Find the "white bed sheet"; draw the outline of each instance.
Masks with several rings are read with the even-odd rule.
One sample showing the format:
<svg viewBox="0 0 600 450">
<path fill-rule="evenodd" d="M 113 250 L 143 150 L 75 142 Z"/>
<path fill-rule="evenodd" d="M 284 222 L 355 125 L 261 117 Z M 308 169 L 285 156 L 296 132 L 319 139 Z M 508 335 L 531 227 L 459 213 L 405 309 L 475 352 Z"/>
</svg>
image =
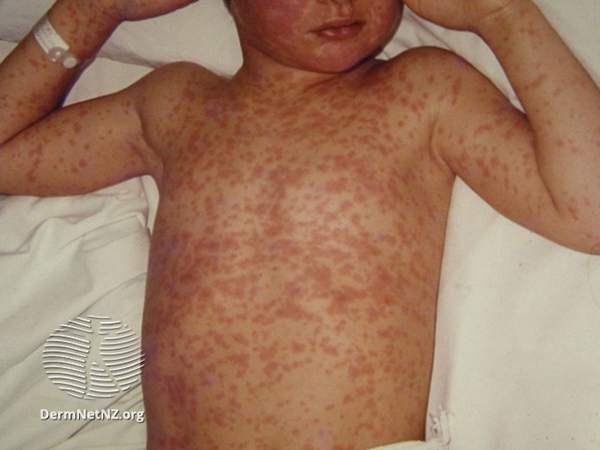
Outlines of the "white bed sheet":
<svg viewBox="0 0 600 450">
<path fill-rule="evenodd" d="M 502 449 L 600 449 L 600 258 L 563 249 L 507 221 L 484 204 L 460 181 L 455 188 L 440 293 L 435 363 L 429 412 L 436 415 L 440 406 L 450 413 L 451 448 L 461 450 Z M 0 356 L 0 448 L 50 448 L 63 443 L 60 448 L 143 448 L 144 425 L 119 422 L 44 422 L 39 419 L 39 409 L 66 410 L 92 406 L 62 394 L 47 380 L 41 364 L 42 344 L 50 332 L 65 320 L 92 312 L 115 316 L 139 331 L 148 243 L 147 225 L 156 207 L 157 195 L 152 181 L 144 177 L 85 196 L 54 199 L 11 197 L 0 201 L 0 339 L 4 350 Z M 408 14 L 396 40 L 385 51 L 390 55 L 416 44 L 439 45 L 459 51 L 497 83 L 513 101 L 514 97 L 490 52 L 470 34 L 450 32 L 418 21 Z M 154 65 L 167 59 L 199 59 L 185 51 L 170 55 L 166 49 L 153 56 L 152 36 L 162 40 L 176 22 L 185 36 L 176 43 L 188 42 L 195 16 L 186 9 L 177 16 L 128 27 L 106 47 L 105 57 Z M 600 71 L 600 8 L 595 0 L 571 2 L 548 0 L 539 2 L 597 78 Z M 148 68 L 100 58 L 73 89 L 71 102 L 116 90 L 145 74 Z M 0 38 L 17 39 L 32 22 L 27 2 L 0 0 Z M 225 33 L 220 48 L 226 55 L 211 54 L 212 62 L 199 61 L 219 72 L 230 73 L 240 57 L 229 50 L 235 38 Z M 141 393 L 138 389 L 117 400 L 116 407 L 141 411 Z M 230 27 L 215 1 L 204 3 L 218 15 L 217 25 Z M 23 18 L 6 26 L 5 20 L 18 12 Z M 41 12 L 50 2 L 35 2 Z M 205 18 L 206 11 L 198 6 L 195 13 Z M 0 49 L 5 52 L 10 44 L 1 44 Z"/>
<path fill-rule="evenodd" d="M 60 391 L 49 381 L 42 365 L 43 344 L 51 332 L 70 319 L 89 315 L 103 315 L 122 321 L 140 334 L 149 241 L 148 223 L 149 204 L 157 205 L 156 187 L 151 179 L 145 176 L 88 195 L 58 198 L 0 197 L 0 339 L 2 351 L 0 355 L 0 446 L 1 450 L 58 448 L 65 449 L 104 448 L 141 449 L 145 444 L 145 425 L 136 421 L 41 421 L 41 410 L 62 411 L 113 409 L 136 412 L 143 411 L 141 389 L 139 385 L 126 394 L 107 401 L 78 400 Z M 74 102 L 117 90 L 148 72 L 148 68 L 100 59 L 90 68 L 71 92 L 67 102 Z M 4 57 L 15 44 L 0 41 L 0 60 Z M 91 346 L 100 345 L 97 335 Z"/>
</svg>

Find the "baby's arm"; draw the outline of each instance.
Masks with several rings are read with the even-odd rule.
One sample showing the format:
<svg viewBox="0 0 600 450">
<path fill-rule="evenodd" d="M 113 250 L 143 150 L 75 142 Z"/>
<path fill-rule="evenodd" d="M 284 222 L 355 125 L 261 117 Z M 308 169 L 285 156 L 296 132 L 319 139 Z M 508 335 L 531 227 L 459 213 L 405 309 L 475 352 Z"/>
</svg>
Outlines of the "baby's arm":
<svg viewBox="0 0 600 450">
<path fill-rule="evenodd" d="M 594 82 L 532 2 L 528 0 L 456 0 L 443 2 L 424 0 L 411 2 L 420 13 L 445 26 L 475 31 L 487 42 L 501 63 L 526 112 L 525 117 L 513 109 L 502 95 L 484 78 L 459 62 L 454 63 L 454 90 L 459 95 L 441 106 L 432 142 L 447 164 L 493 206 L 514 220 L 562 244 L 587 252 L 600 252 L 600 92 Z M 447 5 L 453 12 L 441 11 L 441 5 Z"/>
<path fill-rule="evenodd" d="M 52 63 L 33 36 L 29 34 L 0 66 L 0 143 L 4 143 L 30 125 L 43 117 L 58 106 L 66 91 L 79 73 L 79 69 L 66 69 L 59 63 Z M 82 60 L 90 58 L 112 33 L 118 22 L 106 16 L 90 2 L 59 0 L 47 14 L 50 21 L 58 32 L 69 44 L 71 52 Z"/>
<path fill-rule="evenodd" d="M 144 138 L 137 100 L 139 89 L 131 88 L 120 93 L 55 111 L 69 87 L 76 79 L 79 70 L 65 68 L 62 64 L 51 62 L 31 33 L 0 66 L 0 192 L 13 194 L 60 195 L 85 192 L 109 185 L 138 174 L 151 172 L 156 164 L 151 151 Z M 165 13 L 190 3 L 191 0 L 156 0 L 152 2 L 137 0 L 59 0 L 48 13 L 49 21 L 70 48 L 70 52 L 83 61 L 92 56 L 122 21 L 140 19 Z"/>
</svg>

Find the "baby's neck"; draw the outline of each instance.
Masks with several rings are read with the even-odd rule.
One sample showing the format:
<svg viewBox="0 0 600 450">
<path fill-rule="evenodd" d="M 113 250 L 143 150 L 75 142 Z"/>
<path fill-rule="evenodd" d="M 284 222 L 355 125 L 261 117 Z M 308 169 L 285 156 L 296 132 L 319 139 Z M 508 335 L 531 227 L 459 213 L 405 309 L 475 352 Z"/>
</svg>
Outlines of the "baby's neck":
<svg viewBox="0 0 600 450">
<path fill-rule="evenodd" d="M 283 100 L 296 98 L 305 95 L 309 92 L 313 92 L 322 88 L 326 88 L 343 79 L 348 83 L 361 78 L 367 74 L 371 68 L 379 63 L 375 58 L 370 57 L 364 60 L 359 64 L 348 71 L 333 73 L 312 72 L 275 63 L 263 63 L 251 61 L 245 61 L 242 67 L 232 79 L 232 89 L 238 89 L 246 95 L 253 93 L 258 96 L 266 95 Z"/>
</svg>

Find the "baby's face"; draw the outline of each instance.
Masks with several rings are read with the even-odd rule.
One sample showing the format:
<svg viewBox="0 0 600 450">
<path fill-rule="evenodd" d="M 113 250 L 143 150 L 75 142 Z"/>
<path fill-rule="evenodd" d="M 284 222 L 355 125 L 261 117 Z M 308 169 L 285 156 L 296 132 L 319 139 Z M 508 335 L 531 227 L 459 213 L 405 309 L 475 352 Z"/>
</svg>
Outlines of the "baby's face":
<svg viewBox="0 0 600 450">
<path fill-rule="evenodd" d="M 325 73 L 333 73 L 345 71 L 382 47 L 393 35 L 399 23 L 402 7 L 398 0 L 232 0 L 231 5 L 246 58 L 257 54 L 284 65 L 299 69 Z"/>
</svg>

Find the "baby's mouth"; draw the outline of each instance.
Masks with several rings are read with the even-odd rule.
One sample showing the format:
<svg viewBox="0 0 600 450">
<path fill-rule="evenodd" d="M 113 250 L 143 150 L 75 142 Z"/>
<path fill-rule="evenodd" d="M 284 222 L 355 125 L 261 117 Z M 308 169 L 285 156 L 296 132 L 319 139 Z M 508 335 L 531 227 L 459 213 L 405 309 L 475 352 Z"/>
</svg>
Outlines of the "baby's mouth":
<svg viewBox="0 0 600 450">
<path fill-rule="evenodd" d="M 334 20 L 328 22 L 313 30 L 313 33 L 322 38 L 330 40 L 342 40 L 351 38 L 357 35 L 362 29 L 365 23 L 355 20 Z"/>
</svg>

